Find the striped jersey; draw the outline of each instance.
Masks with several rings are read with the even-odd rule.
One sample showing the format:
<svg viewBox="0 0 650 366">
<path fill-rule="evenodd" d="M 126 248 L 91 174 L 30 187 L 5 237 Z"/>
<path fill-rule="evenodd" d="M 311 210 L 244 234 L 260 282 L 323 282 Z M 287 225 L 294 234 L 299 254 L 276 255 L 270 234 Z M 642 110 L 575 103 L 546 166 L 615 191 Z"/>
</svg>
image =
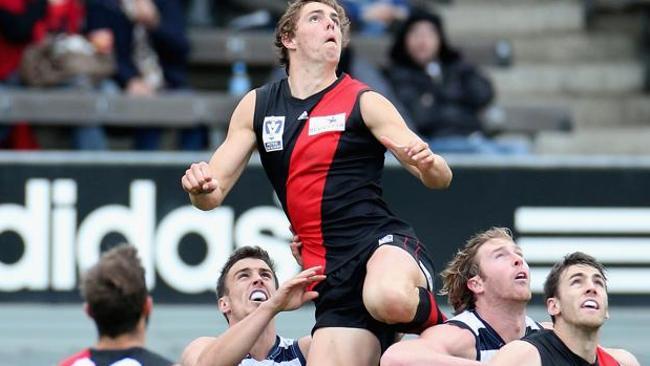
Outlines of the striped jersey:
<svg viewBox="0 0 650 366">
<path fill-rule="evenodd" d="M 276 337 L 276 341 L 265 360 L 258 361 L 248 356 L 240 362 L 239 366 L 306 366 L 306 360 L 299 347 L 297 340 L 284 338 L 278 335 Z"/>
<path fill-rule="evenodd" d="M 373 135 L 362 119 L 359 102 L 362 93 L 369 90 L 366 85 L 344 74 L 329 87 L 305 99 L 292 97 L 286 78 L 257 89 L 253 127 L 256 135 L 257 146 L 264 169 L 294 230 L 302 241 L 302 257 L 305 268 L 322 265 L 327 273 L 332 272 L 388 234 L 415 236 L 410 226 L 391 213 L 382 198 L 381 177 L 386 149 Z"/>
<path fill-rule="evenodd" d="M 159 355 L 141 347 L 131 347 L 133 348 L 110 350 L 99 350 L 91 348 L 87 348 L 73 355 L 58 363 L 59 366 L 171 366 L 173 362 Z"/>
<path fill-rule="evenodd" d="M 506 343 L 496 331 L 473 310 L 466 310 L 447 321 L 446 324 L 454 325 L 471 331 L 475 338 L 476 352 L 476 360 L 484 363 L 490 360 L 498 350 L 506 344 Z M 525 336 L 542 329 L 541 325 L 530 318 L 526 316 L 525 321 L 526 323 Z"/>
</svg>

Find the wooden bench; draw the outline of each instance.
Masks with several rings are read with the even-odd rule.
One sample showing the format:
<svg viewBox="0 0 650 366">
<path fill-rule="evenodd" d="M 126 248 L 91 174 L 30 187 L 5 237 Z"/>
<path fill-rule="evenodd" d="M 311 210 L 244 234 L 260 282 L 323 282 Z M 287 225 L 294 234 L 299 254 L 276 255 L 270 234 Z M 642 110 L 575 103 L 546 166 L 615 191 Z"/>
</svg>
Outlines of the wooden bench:
<svg viewBox="0 0 650 366">
<path fill-rule="evenodd" d="M 141 126 L 145 125 L 181 127 L 202 124 L 225 129 L 238 99 L 222 92 L 175 95 L 162 95 L 150 97 L 107 96 L 100 94 L 47 90 L 14 90 L 0 92 L 0 124 L 10 124 L 14 121 L 27 120 L 32 124 L 43 125 L 80 125 L 100 122 L 106 125 L 129 126 Z M 501 112 L 500 118 L 487 118 L 486 130 L 491 134 L 506 133 L 518 133 L 533 136 L 539 131 L 550 130 L 567 131 L 571 129 L 570 110 L 555 107 L 533 106 L 503 106 Z"/>
<path fill-rule="evenodd" d="M 152 125 L 163 126 L 183 126 L 199 124 L 225 125 L 238 101 L 225 93 L 161 95 L 150 97 L 107 96 L 100 94 L 53 90 L 13 90 L 11 91 L 0 91 L 0 123 L 11 123 L 11 121 L 26 120 L 33 124 L 54 124 L 79 125 L 99 122 L 109 125 L 132 126 Z"/>
<path fill-rule="evenodd" d="M 554 106 L 543 106 L 537 105 L 533 106 L 517 105 L 512 106 L 500 106 L 496 117 L 483 119 L 484 123 L 483 127 L 488 134 L 510 133 L 527 135 L 533 139 L 537 133 L 543 131 L 561 131 L 568 132 L 573 129 L 573 123 L 570 109 Z"/>
<path fill-rule="evenodd" d="M 277 64 L 277 52 L 274 47 L 274 38 L 272 33 L 259 31 L 235 32 L 218 29 L 195 29 L 189 31 L 189 36 L 192 47 L 190 62 L 194 65 L 207 65 L 222 66 L 229 65 L 235 61 L 243 61 L 252 66 L 266 66 L 271 67 Z M 461 49 L 468 60 L 483 65 L 495 65 L 500 62 L 495 53 L 495 48 L 499 40 L 490 38 L 473 37 L 464 39 L 454 39 L 452 43 Z M 386 66 L 392 41 L 391 37 L 380 37 L 354 36 L 350 43 L 356 53 L 379 66 Z"/>
</svg>

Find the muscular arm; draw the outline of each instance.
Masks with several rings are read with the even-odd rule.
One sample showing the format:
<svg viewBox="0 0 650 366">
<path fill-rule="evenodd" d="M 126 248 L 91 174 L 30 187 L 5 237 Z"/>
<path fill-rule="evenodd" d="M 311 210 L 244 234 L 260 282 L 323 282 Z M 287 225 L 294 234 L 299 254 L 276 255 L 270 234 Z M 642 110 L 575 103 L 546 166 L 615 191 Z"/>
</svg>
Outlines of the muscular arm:
<svg viewBox="0 0 650 366">
<path fill-rule="evenodd" d="M 183 188 L 189 193 L 190 200 L 194 206 L 202 210 L 210 210 L 221 205 L 226 196 L 240 176 L 248 161 L 255 147 L 255 136 L 253 128 L 253 119 L 255 104 L 255 91 L 250 91 L 239 103 L 232 115 L 230 125 L 226 139 L 220 147 L 215 151 L 208 165 L 204 162 L 192 164 L 182 179 Z"/>
<path fill-rule="evenodd" d="M 205 342 L 194 365 L 199 366 L 206 366 L 237 365 L 248 354 L 255 343 L 276 314 L 276 312 L 269 306 L 261 304 L 256 310 L 241 321 L 231 327 L 219 337 L 211 339 L 209 342 Z"/>
<path fill-rule="evenodd" d="M 397 110 L 386 98 L 375 92 L 370 91 L 362 94 L 360 99 L 361 113 L 366 124 L 372 133 L 385 147 L 391 151 L 404 167 L 421 180 L 426 187 L 442 189 L 448 187 L 452 178 L 452 173 L 446 162 L 441 156 L 434 154 L 422 140 L 414 132 L 409 129 Z"/>
<path fill-rule="evenodd" d="M 473 365 L 478 366 L 481 362 L 475 361 L 476 355 L 475 337 L 467 330 L 448 324 L 442 324 L 427 329 L 419 338 L 415 339 L 398 342 L 390 347 L 381 358 L 381 366 L 428 366 L 432 365 L 447 366 L 468 366 Z"/>
<path fill-rule="evenodd" d="M 487 365 L 492 366 L 518 366 L 522 365 L 533 366 L 541 366 L 541 359 L 539 353 L 535 347 L 528 342 L 516 340 L 518 341 L 513 341 L 507 344 L 497 352 Z"/>
</svg>

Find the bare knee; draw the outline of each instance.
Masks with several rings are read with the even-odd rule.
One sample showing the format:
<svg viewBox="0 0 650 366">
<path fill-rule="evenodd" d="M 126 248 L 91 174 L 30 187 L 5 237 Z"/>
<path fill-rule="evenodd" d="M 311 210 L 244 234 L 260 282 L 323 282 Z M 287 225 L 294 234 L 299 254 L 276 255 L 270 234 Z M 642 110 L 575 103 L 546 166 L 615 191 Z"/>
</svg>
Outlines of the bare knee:
<svg viewBox="0 0 650 366">
<path fill-rule="evenodd" d="M 363 298 L 365 306 L 370 314 L 377 320 L 388 324 L 403 323 L 410 322 L 414 317 L 417 309 L 418 299 L 417 289 L 399 288 L 384 286 L 364 286 Z"/>
</svg>

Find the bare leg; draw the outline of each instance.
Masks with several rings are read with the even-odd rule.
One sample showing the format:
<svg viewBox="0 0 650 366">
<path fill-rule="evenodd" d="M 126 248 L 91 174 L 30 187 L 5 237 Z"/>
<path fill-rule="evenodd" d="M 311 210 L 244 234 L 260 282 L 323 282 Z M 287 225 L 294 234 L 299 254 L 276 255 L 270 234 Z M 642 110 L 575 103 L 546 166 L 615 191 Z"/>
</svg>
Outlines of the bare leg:
<svg viewBox="0 0 650 366">
<path fill-rule="evenodd" d="M 426 279 L 415 259 L 403 249 L 390 245 L 382 245 L 375 252 L 367 263 L 367 272 L 363 289 L 363 301 L 369 313 L 376 319 L 387 324 L 406 323 L 411 322 L 416 314 L 419 302 L 419 287 L 427 287 Z"/>
<path fill-rule="evenodd" d="M 347 366 L 351 365 L 360 366 L 375 366 L 379 364 L 380 358 L 380 345 L 375 335 L 368 330 L 357 328 L 327 327 L 329 328 L 321 328 L 315 331 L 308 354 L 307 361 L 309 366 Z"/>
</svg>

